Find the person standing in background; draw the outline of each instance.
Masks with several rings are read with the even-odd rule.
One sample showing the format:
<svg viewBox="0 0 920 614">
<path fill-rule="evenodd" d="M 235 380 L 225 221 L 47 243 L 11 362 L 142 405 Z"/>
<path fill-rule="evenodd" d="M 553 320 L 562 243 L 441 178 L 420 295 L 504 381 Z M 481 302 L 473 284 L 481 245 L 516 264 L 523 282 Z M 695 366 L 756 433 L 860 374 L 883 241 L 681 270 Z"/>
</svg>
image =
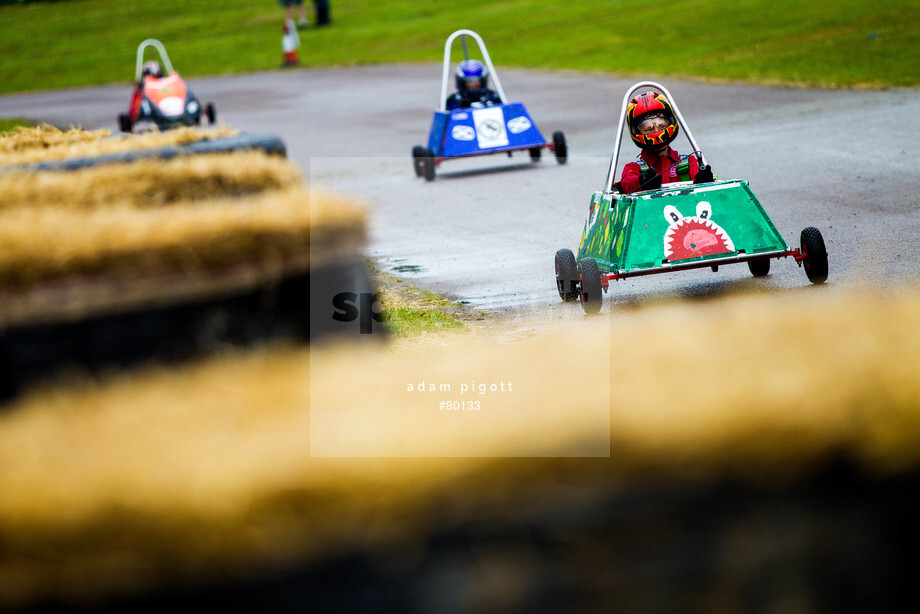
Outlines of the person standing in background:
<svg viewBox="0 0 920 614">
<path fill-rule="evenodd" d="M 330 13 L 329 0 L 313 0 L 315 11 L 315 23 L 317 27 L 325 26 L 330 24 Z"/>
<path fill-rule="evenodd" d="M 301 30 L 305 29 L 309 26 L 306 14 L 306 10 L 302 0 L 279 0 L 279 4 L 284 8 L 286 20 L 292 21 L 294 18 L 294 8 L 298 7 L 300 16 L 297 22 L 297 28 Z"/>
</svg>

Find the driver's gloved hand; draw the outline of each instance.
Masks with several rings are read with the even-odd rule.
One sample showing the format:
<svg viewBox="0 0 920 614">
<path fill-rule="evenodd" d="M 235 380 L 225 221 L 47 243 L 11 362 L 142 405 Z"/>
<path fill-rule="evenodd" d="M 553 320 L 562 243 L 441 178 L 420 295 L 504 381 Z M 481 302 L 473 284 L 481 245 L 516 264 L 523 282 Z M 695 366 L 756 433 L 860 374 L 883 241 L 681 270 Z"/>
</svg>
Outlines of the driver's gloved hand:
<svg viewBox="0 0 920 614">
<path fill-rule="evenodd" d="M 661 178 L 654 169 L 650 168 L 641 172 L 639 176 L 640 184 L 639 190 L 646 190 L 657 189 L 661 187 Z"/>
<path fill-rule="evenodd" d="M 694 179 L 693 183 L 695 184 L 713 182 L 714 178 L 710 165 L 706 165 L 705 167 L 699 169 Z"/>
</svg>

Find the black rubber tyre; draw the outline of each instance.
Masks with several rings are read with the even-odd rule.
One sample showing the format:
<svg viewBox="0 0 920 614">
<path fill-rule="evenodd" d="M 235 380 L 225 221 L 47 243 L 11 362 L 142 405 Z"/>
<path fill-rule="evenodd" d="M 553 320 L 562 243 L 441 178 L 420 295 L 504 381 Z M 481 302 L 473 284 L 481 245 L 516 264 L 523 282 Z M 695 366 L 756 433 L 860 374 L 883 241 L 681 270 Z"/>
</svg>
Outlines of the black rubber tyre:
<svg viewBox="0 0 920 614">
<path fill-rule="evenodd" d="M 423 173 L 426 181 L 433 181 L 435 178 L 435 162 L 434 155 L 431 149 L 426 148 L 424 152 L 423 163 Z"/>
<path fill-rule="evenodd" d="M 566 248 L 562 248 L 557 251 L 555 255 L 555 269 L 557 288 L 561 299 L 565 302 L 570 302 L 575 301 L 578 297 L 578 287 L 579 275 L 576 262 L 575 257 L 572 251 Z"/>
<path fill-rule="evenodd" d="M 208 120 L 209 125 L 215 124 L 216 120 L 216 110 L 213 103 L 208 103 L 205 108 L 205 113 Z"/>
<path fill-rule="evenodd" d="M 127 114 L 119 114 L 118 119 L 119 127 L 120 131 L 127 133 L 132 133 L 132 126 L 130 118 Z"/>
<path fill-rule="evenodd" d="M 588 314 L 594 314 L 600 311 L 602 304 L 602 289 L 601 276 L 595 260 L 591 258 L 583 258 L 579 263 L 578 267 L 580 278 L 580 291 L 579 296 L 582 308 Z"/>
<path fill-rule="evenodd" d="M 749 270 L 754 277 L 762 277 L 769 274 L 771 263 L 769 258 L 765 258 L 761 259 L 748 261 Z"/>
<path fill-rule="evenodd" d="M 528 150 L 532 161 L 537 163 L 541 159 L 541 155 L 542 151 L 540 147 L 535 147 Z"/>
<path fill-rule="evenodd" d="M 828 276 L 828 261 L 826 247 L 822 236 L 819 230 L 814 227 L 807 227 L 801 231 L 801 250 L 804 257 L 803 262 L 806 274 L 809 280 L 814 284 L 819 284 L 825 282 Z"/>
<path fill-rule="evenodd" d="M 567 144 L 563 132 L 559 131 L 555 131 L 552 136 L 556 159 L 559 164 L 562 165 L 566 164 L 567 158 Z"/>
<path fill-rule="evenodd" d="M 421 177 L 424 173 L 424 158 L 426 154 L 425 148 L 419 145 L 413 147 L 412 152 L 413 166 L 416 177 Z"/>
</svg>

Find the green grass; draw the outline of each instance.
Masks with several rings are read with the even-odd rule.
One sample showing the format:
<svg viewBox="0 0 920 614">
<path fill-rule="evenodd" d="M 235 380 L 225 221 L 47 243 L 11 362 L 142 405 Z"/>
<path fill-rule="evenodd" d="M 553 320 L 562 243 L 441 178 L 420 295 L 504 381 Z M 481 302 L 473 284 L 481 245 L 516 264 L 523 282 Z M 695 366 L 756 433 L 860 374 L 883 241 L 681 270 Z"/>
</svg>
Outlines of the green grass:
<svg viewBox="0 0 920 614">
<path fill-rule="evenodd" d="M 433 292 L 416 287 L 403 280 L 381 270 L 373 260 L 366 259 L 366 265 L 372 276 L 374 286 L 378 292 L 382 319 L 389 333 L 397 338 L 414 338 L 448 331 L 465 329 L 468 323 L 475 321 L 481 321 L 485 318 L 484 314 L 472 310 L 461 303 L 453 302 Z"/>
<path fill-rule="evenodd" d="M 379 290 L 383 321 L 388 331 L 396 337 L 415 337 L 421 335 L 465 328 L 464 319 L 473 316 L 462 304 L 452 302 L 428 290 L 423 290 L 382 272 L 375 271 L 376 283 Z"/>
<path fill-rule="evenodd" d="M 412 337 L 427 333 L 463 328 L 463 322 L 455 316 L 436 308 L 424 307 L 398 307 L 390 310 L 385 309 L 382 317 L 388 332 L 397 337 Z"/>
<path fill-rule="evenodd" d="M 18 127 L 32 127 L 35 125 L 28 120 L 19 118 L 0 118 L 0 133 L 8 132 L 12 132 Z"/>
<path fill-rule="evenodd" d="M 797 85 L 857 87 L 920 86 L 920 4 L 915 0 L 818 0 L 679 0 L 667 3 L 650 3 L 638 0 L 580 0 L 574 3 L 545 0 L 387 0 L 332 0 L 332 27 L 302 32 L 301 62 L 307 67 L 397 62 L 441 62 L 445 38 L 457 28 L 471 28 L 484 37 L 495 65 L 592 71 L 625 76 L 673 76 Z M 171 0 L 73 0 L 0 6 L 0 93 L 132 81 L 137 44 L 150 36 L 163 41 L 176 68 L 185 76 L 215 75 L 274 69 L 280 65 L 282 10 L 274 1 L 227 0 L 219 4 Z"/>
</svg>

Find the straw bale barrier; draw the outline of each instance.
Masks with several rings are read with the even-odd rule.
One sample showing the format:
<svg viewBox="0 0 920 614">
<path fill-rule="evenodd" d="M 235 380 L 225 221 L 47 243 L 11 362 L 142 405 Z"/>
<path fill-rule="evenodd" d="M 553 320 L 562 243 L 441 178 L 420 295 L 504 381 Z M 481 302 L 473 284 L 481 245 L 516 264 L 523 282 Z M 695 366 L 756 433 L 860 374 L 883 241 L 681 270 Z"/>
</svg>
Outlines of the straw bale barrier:
<svg viewBox="0 0 920 614">
<path fill-rule="evenodd" d="M 3 194 L 0 211 L 48 208 L 101 209 L 121 204 L 138 208 L 158 207 L 183 201 L 200 201 L 225 196 L 235 197 L 299 186 L 303 183 L 300 173 L 284 159 L 259 152 L 241 152 L 231 155 L 210 155 L 175 158 L 167 161 L 143 159 L 124 165 L 115 172 L 109 167 L 100 166 L 87 168 L 77 172 L 39 172 L 19 169 L 0 173 L 0 190 Z"/>
<path fill-rule="evenodd" d="M 180 372 L 156 367 L 119 378 L 32 391 L 0 417 L 0 606 L 149 610 L 204 606 L 281 611 L 609 611 L 765 611 L 894 611 L 915 576 L 920 448 L 920 334 L 920 291 L 889 295 L 827 289 L 730 297 L 698 303 L 663 304 L 546 328 L 528 341 L 500 344 L 485 338 L 407 354 L 369 346 L 276 347 L 202 361 Z M 489 381 L 490 376 L 514 382 L 513 394 L 484 397 L 480 412 L 443 412 L 436 407 L 440 396 L 408 392 L 405 384 L 420 381 Z M 609 457 L 588 458 L 600 437 L 609 447 Z"/>
<path fill-rule="evenodd" d="M 245 341 L 283 329 L 299 338 L 308 337 L 308 291 L 310 266 L 336 266 L 345 256 L 356 262 L 364 243 L 364 218 L 361 209 L 332 195 L 310 192 L 297 169 L 283 157 L 252 149 L 250 141 L 211 139 L 227 132 L 183 130 L 106 139 L 107 132 L 59 131 L 45 127 L 0 138 L 0 162 L 17 161 L 0 172 L 0 336 L 0 396 L 12 392 L 18 383 L 58 360 L 71 360 L 78 364 L 150 358 L 159 354 L 183 355 L 216 340 L 197 339 L 221 321 L 219 339 Z M 84 156 L 80 165 L 49 170 L 21 164 L 43 152 L 52 157 L 64 154 Z M 116 150 L 134 157 L 95 163 Z M 179 144 L 186 149 L 163 151 L 167 143 Z M 154 151 L 156 160 L 134 153 Z"/>
<path fill-rule="evenodd" d="M 34 128 L 20 127 L 8 134 L 0 135 L 0 167 L 82 158 L 192 144 L 197 142 L 236 135 L 240 133 L 228 127 L 198 128 L 184 127 L 164 132 L 154 131 L 133 135 L 101 130 L 89 131 L 76 128 L 64 130 L 45 124 Z"/>
</svg>

